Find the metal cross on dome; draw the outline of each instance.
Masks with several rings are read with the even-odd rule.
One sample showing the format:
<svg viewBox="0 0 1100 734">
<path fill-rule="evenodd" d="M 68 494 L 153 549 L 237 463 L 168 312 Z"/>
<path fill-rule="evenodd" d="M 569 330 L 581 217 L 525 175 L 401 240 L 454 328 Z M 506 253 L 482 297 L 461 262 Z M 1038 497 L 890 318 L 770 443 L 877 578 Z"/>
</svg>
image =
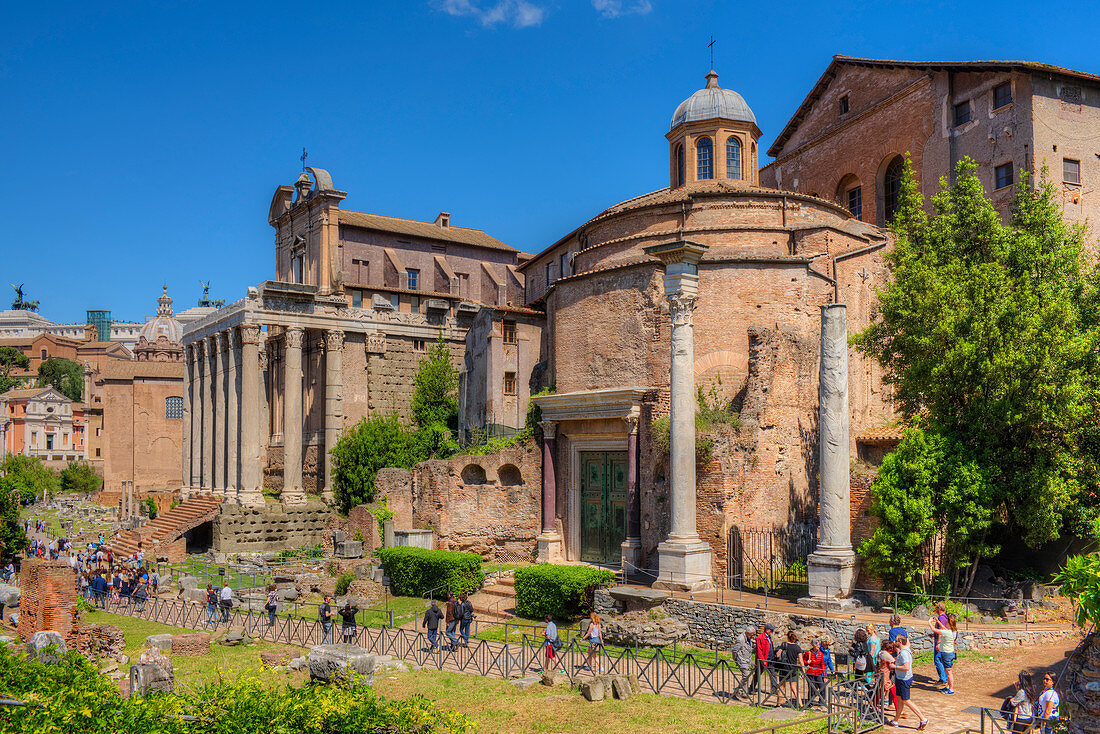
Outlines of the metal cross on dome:
<svg viewBox="0 0 1100 734">
<path fill-rule="evenodd" d="M 710 69 L 714 69 L 713 54 L 713 47 L 716 41 L 713 37 L 714 36 L 710 36 L 710 41 L 708 45 L 710 52 Z"/>
<path fill-rule="evenodd" d="M 300 159 L 302 163 L 302 171 L 305 172 L 307 166 L 305 165 L 308 154 L 304 146 L 301 153 Z"/>
</svg>

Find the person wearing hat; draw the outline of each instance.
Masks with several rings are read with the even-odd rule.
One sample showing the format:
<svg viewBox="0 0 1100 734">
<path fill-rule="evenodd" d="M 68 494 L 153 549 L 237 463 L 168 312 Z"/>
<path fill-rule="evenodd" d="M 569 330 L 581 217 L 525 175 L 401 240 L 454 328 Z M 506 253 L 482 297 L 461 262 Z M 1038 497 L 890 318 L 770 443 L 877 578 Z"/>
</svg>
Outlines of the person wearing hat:
<svg viewBox="0 0 1100 734">
<path fill-rule="evenodd" d="M 766 671 L 770 678 L 774 678 L 773 673 L 768 666 L 771 659 L 772 645 L 771 634 L 775 629 L 773 625 L 769 623 L 764 625 L 755 638 L 755 663 L 750 692 L 755 692 L 758 688 L 762 676 Z M 771 689 L 775 689 L 775 679 Z"/>
<path fill-rule="evenodd" d="M 742 676 L 733 694 L 734 699 L 748 698 L 749 688 L 753 666 L 754 638 L 755 629 L 750 626 L 746 626 L 741 634 L 736 637 L 732 646 L 734 661 L 740 671 Z"/>
</svg>

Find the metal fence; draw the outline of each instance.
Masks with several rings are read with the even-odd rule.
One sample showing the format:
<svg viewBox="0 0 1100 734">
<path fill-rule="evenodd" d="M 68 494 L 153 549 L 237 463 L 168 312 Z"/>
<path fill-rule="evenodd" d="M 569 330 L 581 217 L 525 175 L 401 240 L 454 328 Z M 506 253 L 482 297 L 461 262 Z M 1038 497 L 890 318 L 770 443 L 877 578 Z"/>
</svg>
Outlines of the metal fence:
<svg viewBox="0 0 1100 734">
<path fill-rule="evenodd" d="M 727 538 L 727 565 L 726 584 L 728 588 L 759 588 L 771 590 L 785 587 L 793 594 L 805 594 L 808 585 L 807 568 L 807 557 L 815 551 L 817 540 L 817 523 L 795 523 L 782 528 L 731 528 Z"/>
</svg>

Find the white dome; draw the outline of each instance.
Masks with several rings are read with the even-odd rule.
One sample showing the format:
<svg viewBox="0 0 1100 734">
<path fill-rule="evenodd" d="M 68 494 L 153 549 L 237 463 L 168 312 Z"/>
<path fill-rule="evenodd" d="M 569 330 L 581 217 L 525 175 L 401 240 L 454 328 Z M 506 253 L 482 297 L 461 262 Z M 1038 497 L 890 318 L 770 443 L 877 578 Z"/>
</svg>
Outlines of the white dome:
<svg viewBox="0 0 1100 734">
<path fill-rule="evenodd" d="M 162 295 L 158 300 L 158 306 L 157 315 L 146 322 L 141 328 L 138 335 L 138 343 L 143 339 L 150 345 L 155 345 L 161 336 L 166 337 L 169 342 L 178 343 L 182 341 L 183 333 L 183 327 L 173 316 L 173 311 L 171 307 L 172 299 L 167 296 L 166 286 Z"/>
<path fill-rule="evenodd" d="M 752 111 L 740 94 L 732 90 L 719 87 L 717 83 L 718 74 L 712 70 L 708 73 L 706 86 L 681 103 L 677 108 L 670 123 L 670 130 L 684 123 L 718 118 L 755 123 L 756 119 Z"/>
</svg>

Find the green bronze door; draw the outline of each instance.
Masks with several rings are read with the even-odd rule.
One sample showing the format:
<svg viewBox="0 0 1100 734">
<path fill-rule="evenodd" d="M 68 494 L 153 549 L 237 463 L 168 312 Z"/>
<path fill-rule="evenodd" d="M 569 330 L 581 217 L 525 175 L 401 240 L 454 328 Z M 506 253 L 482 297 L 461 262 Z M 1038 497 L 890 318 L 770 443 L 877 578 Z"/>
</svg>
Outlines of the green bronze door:
<svg viewBox="0 0 1100 734">
<path fill-rule="evenodd" d="M 581 520 L 581 560 L 596 563 L 619 563 L 621 559 L 621 545 L 626 537 L 627 479 L 626 452 L 582 452 L 580 456 L 581 466 L 580 478 Z"/>
</svg>

